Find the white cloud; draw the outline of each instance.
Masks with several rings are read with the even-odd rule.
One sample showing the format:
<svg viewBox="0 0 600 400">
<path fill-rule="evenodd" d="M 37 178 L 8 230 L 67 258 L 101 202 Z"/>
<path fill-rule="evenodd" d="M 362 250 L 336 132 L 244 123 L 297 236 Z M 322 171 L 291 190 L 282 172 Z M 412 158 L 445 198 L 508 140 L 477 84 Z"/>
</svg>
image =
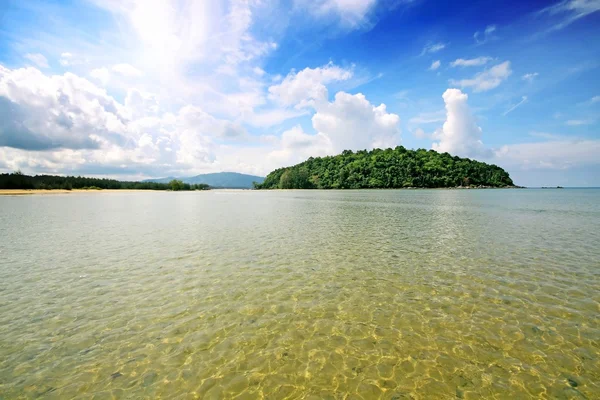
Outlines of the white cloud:
<svg viewBox="0 0 600 400">
<path fill-rule="evenodd" d="M 114 33 L 115 43 L 92 47 L 94 62 L 98 65 L 108 65 L 112 75 L 110 84 L 126 91 L 129 81 L 125 79 L 112 79 L 121 75 L 129 78 L 136 77 L 136 84 L 148 91 L 160 92 L 164 103 L 187 104 L 199 104 L 208 111 L 231 116 L 252 115 L 252 107 L 263 105 L 266 99 L 264 88 L 266 75 L 261 73 L 264 58 L 278 49 L 276 40 L 284 28 L 277 28 L 275 32 L 264 27 L 273 28 L 273 3 L 269 1 L 240 0 L 200 1 L 158 0 L 149 5 L 147 0 L 129 0 L 125 1 L 91 0 L 94 4 L 109 11 L 118 23 L 119 31 Z"/>
<path fill-rule="evenodd" d="M 440 60 L 439 60 L 432 62 L 432 63 L 429 69 L 430 70 L 437 70 L 441 65 L 441 64 Z"/>
<path fill-rule="evenodd" d="M 493 33 L 497 30 L 497 26 L 495 25 L 488 25 L 483 32 L 479 31 L 475 32 L 473 36 L 476 43 L 476 44 L 480 45 L 484 44 L 490 40 L 495 39 L 493 35 Z"/>
<path fill-rule="evenodd" d="M 318 18 L 333 17 L 339 21 L 339 25 L 345 28 L 352 29 L 358 28 L 366 25 L 370 25 L 369 14 L 373 9 L 378 0 L 295 0 L 296 7 L 307 10 L 314 16 Z"/>
<path fill-rule="evenodd" d="M 589 125 L 593 123 L 595 121 L 591 120 L 587 120 L 575 119 L 574 120 L 570 120 L 566 121 L 566 125 L 572 126 L 576 126 Z"/>
<path fill-rule="evenodd" d="M 442 50 L 446 47 L 445 43 L 438 42 L 440 43 L 431 43 L 426 45 L 423 49 L 421 55 L 424 55 L 428 53 L 434 53 L 438 52 Z"/>
<path fill-rule="evenodd" d="M 523 104 L 527 101 L 527 96 L 523 96 L 521 101 L 520 102 L 515 104 L 508 109 L 508 110 L 503 113 L 503 116 L 505 116 Z"/>
<path fill-rule="evenodd" d="M 512 72 L 509 60 L 497 65 L 485 71 L 478 73 L 471 79 L 455 80 L 451 80 L 450 83 L 465 88 L 472 87 L 475 92 L 480 92 L 490 90 L 495 88 L 508 78 Z"/>
<path fill-rule="evenodd" d="M 567 26 L 580 19 L 596 12 L 600 11 L 600 0 L 565 0 L 538 11 L 537 15 L 547 17 L 553 20 L 553 25 L 545 32 L 547 33 L 565 28 Z"/>
<path fill-rule="evenodd" d="M 514 166 L 523 169 L 566 169 L 579 166 L 594 165 L 600 164 L 600 159 L 597 154 L 600 154 L 600 140 L 564 140 L 551 140 L 544 142 L 526 143 L 506 145 L 495 151 L 494 159 L 499 164 L 506 167 L 510 167 Z"/>
<path fill-rule="evenodd" d="M 125 63 L 120 63 L 122 64 L 117 64 L 112 67 L 112 71 L 126 77 L 139 77 L 143 75 L 143 73 L 138 69 L 130 65 Z"/>
<path fill-rule="evenodd" d="M 303 116 L 308 114 L 308 110 L 301 110 L 295 109 L 291 110 L 287 109 L 272 109 L 264 111 L 260 110 L 253 112 L 245 117 L 244 120 L 249 124 L 258 127 L 264 127 L 262 128 L 278 125 L 285 121 Z"/>
<path fill-rule="evenodd" d="M 394 147 L 400 143 L 400 130 L 399 125 L 400 119 L 398 115 L 387 112 L 385 103 L 378 106 L 372 105 L 363 94 L 352 95 L 344 92 L 338 92 L 333 102 L 321 104 L 316 107 L 316 113 L 312 118 L 313 127 L 318 132 L 326 136 L 331 142 L 333 152 L 338 153 L 346 149 L 356 150 L 363 149 Z"/>
<path fill-rule="evenodd" d="M 533 73 L 528 73 L 523 75 L 522 78 L 522 79 L 526 81 L 531 82 L 540 75 L 536 72 Z"/>
<path fill-rule="evenodd" d="M 107 68 L 102 68 L 94 69 L 90 72 L 90 76 L 95 79 L 96 79 L 101 82 L 103 86 L 106 86 L 110 78 L 110 73 Z"/>
<path fill-rule="evenodd" d="M 529 135 L 533 137 L 551 140 L 573 140 L 574 138 L 573 136 L 567 135 L 556 134 L 544 132 L 539 132 L 533 131 L 535 132 L 530 132 Z"/>
<path fill-rule="evenodd" d="M 310 156 L 333 154 L 343 150 L 394 146 L 400 143 L 399 116 L 387 112 L 385 104 L 374 106 L 361 94 L 338 93 L 333 101 L 329 102 L 326 87 L 310 105 L 314 113 L 312 121 L 315 134 L 306 133 L 297 127 L 283 133 L 281 137 L 253 136 L 247 133 L 242 120 L 218 119 L 199 106 L 186 105 L 173 112 L 165 112 L 156 94 L 136 89 L 129 89 L 122 104 L 93 83 L 70 72 L 63 75 L 48 76 L 33 68 L 12 70 L 0 66 L 0 116 L 9 115 L 13 118 L 0 118 L 0 155 L 11 162 L 1 167 L 39 173 L 96 174 L 138 179 L 147 176 L 182 175 L 228 170 L 264 174 L 277 167 L 301 161 Z M 252 109 L 245 120 L 252 124 L 265 126 L 308 113 L 308 109 L 272 109 L 256 112 Z M 299 82 L 318 83 L 347 76 L 350 72 L 329 65 L 316 72 L 307 70 L 305 74 L 291 74 L 288 83 L 299 76 Z M 293 98 L 301 102 L 312 96 L 310 89 L 307 95 L 299 95 Z M 101 81 L 106 71 L 100 69 L 93 74 Z"/>
<path fill-rule="evenodd" d="M 350 79 L 353 74 L 352 70 L 344 69 L 330 63 L 322 67 L 314 68 L 307 68 L 297 73 L 293 71 L 279 84 L 269 87 L 270 98 L 285 106 L 296 106 L 296 108 L 302 108 L 313 105 L 316 102 L 322 102 L 327 100 L 327 92 L 326 84 L 337 81 L 342 81 Z"/>
<path fill-rule="evenodd" d="M 560 135 L 534 132 L 530 135 L 548 140 L 547 141 L 506 145 L 493 150 L 485 147 L 481 140 L 482 132 L 471 112 L 467 104 L 468 96 L 457 89 L 447 89 L 443 96 L 446 105 L 447 119 L 442 128 L 434 133 L 433 137 L 440 141 L 432 145 L 433 149 L 440 152 L 446 151 L 454 155 L 473 157 L 497 164 L 504 168 L 521 170 L 562 169 L 590 165 L 600 165 L 600 140 L 579 139 L 569 138 L 565 135 Z M 416 132 L 420 134 L 426 136 L 425 132 Z"/>
<path fill-rule="evenodd" d="M 158 98 L 155 94 L 141 91 L 137 89 L 129 89 L 125 98 L 124 104 L 131 119 L 137 119 L 145 117 L 156 116 L 159 112 L 160 108 Z"/>
<path fill-rule="evenodd" d="M 11 157 L 11 166 L 27 168 L 47 172 L 65 172 L 69 171 L 117 174 L 133 174 L 142 173 L 156 175 L 187 171 L 212 170 L 231 167 L 218 164 L 223 144 L 218 143 L 248 138 L 242 123 L 216 118 L 196 106 L 185 106 L 175 113 L 163 113 L 156 95 L 134 89 L 129 89 L 123 105 L 91 82 L 68 72 L 63 75 L 47 76 L 33 68 L 11 70 L 0 66 L 0 114 L 10 118 L 0 118 L 0 146 L 2 153 Z"/>
<path fill-rule="evenodd" d="M 63 67 L 67 67 L 81 65 L 86 63 L 87 61 L 88 60 L 80 56 L 76 56 L 69 52 L 63 52 L 60 57 L 59 62 Z"/>
<path fill-rule="evenodd" d="M 261 68 L 257 66 L 258 67 L 254 67 L 252 70 L 255 74 L 259 76 L 263 76 L 265 73 L 265 71 Z"/>
<path fill-rule="evenodd" d="M 62 66 L 66 66 L 70 65 L 70 62 L 73 57 L 73 56 L 71 53 L 67 52 L 63 52 L 61 55 L 60 59 L 59 61 Z"/>
<path fill-rule="evenodd" d="M 149 7 L 146 0 L 132 0 L 115 5 L 113 2 L 94 0 L 97 5 L 107 9 L 117 15 L 125 17 L 140 39 L 145 58 L 151 58 L 163 67 L 178 67 L 191 62 L 203 59 L 207 62 L 225 59 L 229 63 L 233 64 L 250 59 L 267 51 L 273 47 L 272 42 L 259 42 L 248 32 L 253 20 L 252 9 L 256 3 L 239 1 L 223 2 L 196 2 L 156 1 Z"/>
<path fill-rule="evenodd" d="M 600 96 L 595 96 L 590 99 L 591 103 L 596 103 L 600 102 Z"/>
<path fill-rule="evenodd" d="M 267 160 L 274 165 L 283 166 L 292 165 L 304 161 L 309 157 L 313 157 L 324 156 L 332 153 L 332 147 L 330 139 L 322 133 L 318 133 L 315 135 L 308 134 L 304 132 L 301 126 L 296 126 L 282 133 L 281 139 L 275 139 L 275 148 L 267 154 Z"/>
<path fill-rule="evenodd" d="M 40 68 L 49 68 L 48 61 L 44 55 L 37 53 L 29 53 L 24 55 L 24 57 L 33 63 Z"/>
<path fill-rule="evenodd" d="M 476 58 L 470 59 L 457 59 L 449 64 L 453 67 L 458 67 L 456 66 L 462 67 L 481 66 L 486 64 L 487 63 L 493 59 L 490 57 L 485 57 L 481 56 Z"/>
<path fill-rule="evenodd" d="M 453 155 L 457 155 L 465 157 L 485 156 L 490 153 L 484 146 L 481 140 L 482 132 L 481 128 L 477 125 L 476 121 L 467 103 L 468 95 L 462 92 L 458 89 L 447 89 L 443 95 L 446 111 L 446 120 L 442 128 L 434 133 L 434 138 L 440 141 L 432 143 L 432 149 L 441 152 L 447 152 Z"/>
<path fill-rule="evenodd" d="M 112 141 L 122 141 L 125 134 L 125 115 L 123 107 L 104 91 L 85 79 L 70 73 L 60 76 L 47 76 L 34 68 L 13 69 L 0 69 L 0 112 L 7 113 L 0 128 L 0 145 L 37 150 L 60 148 L 80 149 L 85 148 L 98 148 L 101 140 Z"/>
</svg>

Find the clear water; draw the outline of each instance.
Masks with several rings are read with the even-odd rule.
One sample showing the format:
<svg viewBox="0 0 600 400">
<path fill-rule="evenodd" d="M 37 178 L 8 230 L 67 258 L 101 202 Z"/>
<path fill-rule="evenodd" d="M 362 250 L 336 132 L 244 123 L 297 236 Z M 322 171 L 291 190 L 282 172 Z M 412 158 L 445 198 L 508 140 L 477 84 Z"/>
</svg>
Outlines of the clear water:
<svg viewBox="0 0 600 400">
<path fill-rule="evenodd" d="M 62 398 L 343 399 L 529 398 L 600 399 L 600 190 L 564 190 L 457 190 L 138 193 L 77 193 L 47 196 L 0 197 L 0 398 Z"/>
</svg>

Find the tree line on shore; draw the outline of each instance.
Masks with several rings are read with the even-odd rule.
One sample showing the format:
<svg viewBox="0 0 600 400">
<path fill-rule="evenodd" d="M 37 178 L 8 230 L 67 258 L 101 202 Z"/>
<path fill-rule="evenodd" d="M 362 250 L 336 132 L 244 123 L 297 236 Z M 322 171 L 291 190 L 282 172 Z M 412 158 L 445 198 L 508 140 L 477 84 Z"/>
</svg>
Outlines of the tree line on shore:
<svg viewBox="0 0 600 400">
<path fill-rule="evenodd" d="M 81 189 L 111 189 L 116 190 L 120 189 L 133 190 L 170 190 L 175 191 L 208 190 L 210 186 L 202 183 L 198 184 L 188 184 L 180 180 L 174 179 L 167 183 L 124 181 L 119 181 L 114 179 L 67 176 L 41 175 L 30 176 L 17 171 L 18 172 L 0 174 L 0 189 L 38 189 L 47 190 L 60 189 L 64 190 Z"/>
<path fill-rule="evenodd" d="M 339 155 L 313 158 L 293 166 L 272 171 L 261 184 L 255 184 L 255 189 L 351 189 L 374 188 L 405 188 L 410 187 L 425 188 L 472 187 L 512 187 L 514 184 L 508 173 L 500 167 L 469 159 L 425 149 L 411 150 L 399 146 L 395 148 L 354 151 L 346 150 Z"/>
</svg>

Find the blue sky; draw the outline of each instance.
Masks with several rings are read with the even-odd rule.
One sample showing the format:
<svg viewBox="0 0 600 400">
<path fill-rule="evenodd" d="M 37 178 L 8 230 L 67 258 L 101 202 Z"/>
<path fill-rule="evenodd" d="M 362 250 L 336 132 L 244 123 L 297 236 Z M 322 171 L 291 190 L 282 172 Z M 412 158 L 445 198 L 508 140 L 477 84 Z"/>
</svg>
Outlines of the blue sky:
<svg viewBox="0 0 600 400">
<path fill-rule="evenodd" d="M 600 186 L 600 0 L 468 2 L 370 0 L 220 1 L 165 0 L 7 1 L 0 3 L 0 171 L 22 170 L 27 173 L 81 174 L 134 179 L 173 175 L 187 176 L 205 172 L 232 171 L 263 175 L 275 168 L 297 163 L 309 157 L 375 147 L 431 148 L 499 165 L 508 170 L 518 185 Z"/>
</svg>

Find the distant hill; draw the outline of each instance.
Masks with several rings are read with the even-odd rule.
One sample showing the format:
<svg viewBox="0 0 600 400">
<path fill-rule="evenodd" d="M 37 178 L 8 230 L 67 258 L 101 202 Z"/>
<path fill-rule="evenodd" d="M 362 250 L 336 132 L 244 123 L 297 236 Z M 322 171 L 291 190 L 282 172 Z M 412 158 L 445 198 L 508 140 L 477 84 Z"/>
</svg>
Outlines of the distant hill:
<svg viewBox="0 0 600 400">
<path fill-rule="evenodd" d="M 465 187 L 515 187 L 507 171 L 497 166 L 426 149 L 410 150 L 398 145 L 395 149 L 375 149 L 371 151 L 362 150 L 355 152 L 347 150 L 336 156 L 310 158 L 306 161 L 290 167 L 277 169 L 269 174 L 262 184 L 257 185 L 256 189 L 308 189 L 312 188 L 327 189 L 393 188 L 415 187 L 422 188 Z"/>
<path fill-rule="evenodd" d="M 216 173 L 202 174 L 191 177 L 170 177 L 144 180 L 144 182 L 167 183 L 174 179 L 181 179 L 184 183 L 195 184 L 202 183 L 207 184 L 211 187 L 216 188 L 240 188 L 244 189 L 253 187 L 253 182 L 262 183 L 265 178 L 263 177 L 231 172 L 220 172 Z"/>
</svg>

